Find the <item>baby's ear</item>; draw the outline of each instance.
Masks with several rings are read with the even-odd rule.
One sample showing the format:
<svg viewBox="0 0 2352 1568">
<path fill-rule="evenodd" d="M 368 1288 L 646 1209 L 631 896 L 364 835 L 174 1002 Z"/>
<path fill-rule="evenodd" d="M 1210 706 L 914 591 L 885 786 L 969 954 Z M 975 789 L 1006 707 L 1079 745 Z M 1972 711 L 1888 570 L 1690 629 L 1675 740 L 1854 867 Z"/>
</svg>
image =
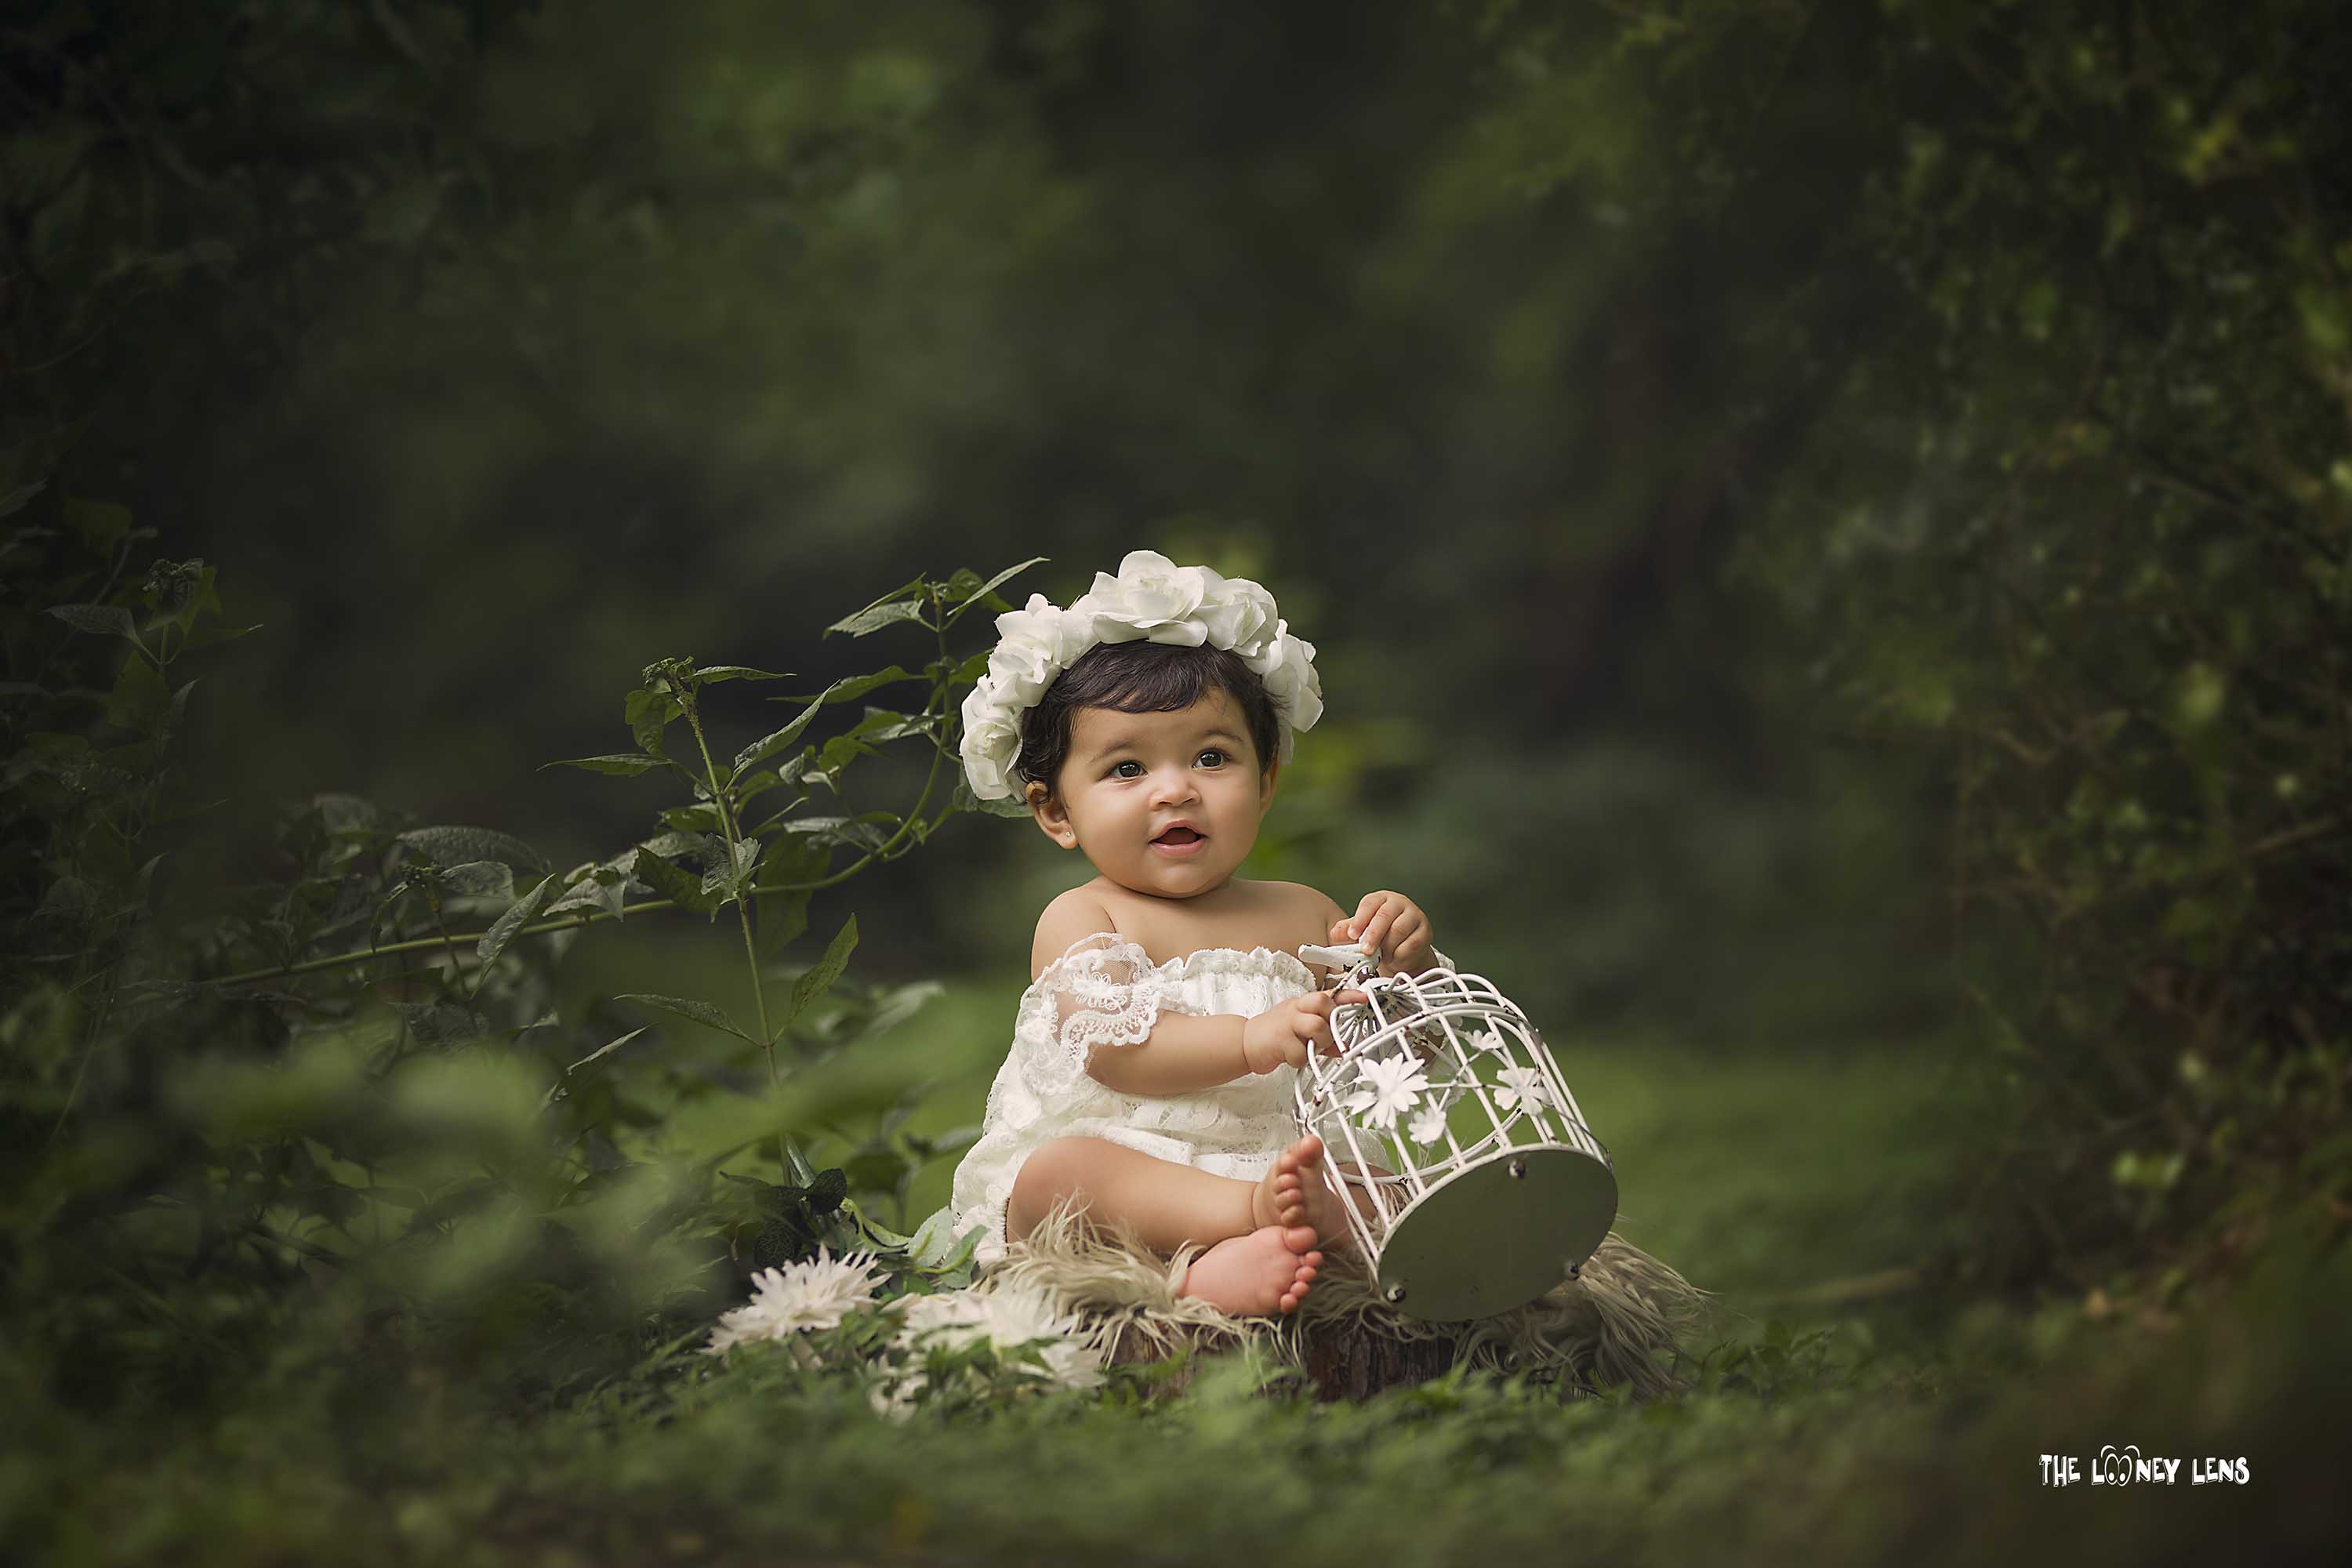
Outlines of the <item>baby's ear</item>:
<svg viewBox="0 0 2352 1568">
<path fill-rule="evenodd" d="M 1069 824 L 1066 809 L 1043 783 L 1031 781 L 1024 789 L 1024 800 L 1042 832 L 1066 848 L 1076 847 L 1076 835 Z"/>
</svg>

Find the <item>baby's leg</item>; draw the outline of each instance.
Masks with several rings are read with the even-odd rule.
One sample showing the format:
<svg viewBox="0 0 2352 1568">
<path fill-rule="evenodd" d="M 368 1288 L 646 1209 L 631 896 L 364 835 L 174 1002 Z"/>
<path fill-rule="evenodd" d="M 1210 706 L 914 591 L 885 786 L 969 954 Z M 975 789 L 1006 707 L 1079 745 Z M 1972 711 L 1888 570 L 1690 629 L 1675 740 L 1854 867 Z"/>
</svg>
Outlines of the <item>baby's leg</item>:
<svg viewBox="0 0 2352 1568">
<path fill-rule="evenodd" d="M 1049 1141 L 1032 1152 L 1021 1164 L 1006 1210 L 1008 1236 L 1016 1239 L 1026 1235 L 1054 1205 L 1074 1193 L 1083 1194 L 1093 1216 L 1103 1221 L 1125 1220 L 1135 1226 L 1146 1245 L 1168 1255 L 1188 1243 L 1209 1245 L 1260 1228 L 1251 1203 L 1255 1184 L 1165 1160 L 1100 1138 L 1067 1137 Z"/>
<path fill-rule="evenodd" d="M 1303 1224 L 1272 1223 L 1272 1173 L 1261 1183 L 1223 1177 L 1096 1138 L 1072 1137 L 1048 1141 L 1025 1157 L 1005 1211 L 1009 1237 L 1025 1237 L 1057 1201 L 1079 1193 L 1095 1218 L 1131 1223 L 1146 1245 L 1167 1255 L 1190 1243 L 1208 1244 L 1208 1250 L 1189 1268 L 1181 1293 L 1198 1297 L 1231 1313 L 1248 1315 L 1292 1311 L 1306 1295 L 1321 1260 L 1314 1230 Z"/>
</svg>

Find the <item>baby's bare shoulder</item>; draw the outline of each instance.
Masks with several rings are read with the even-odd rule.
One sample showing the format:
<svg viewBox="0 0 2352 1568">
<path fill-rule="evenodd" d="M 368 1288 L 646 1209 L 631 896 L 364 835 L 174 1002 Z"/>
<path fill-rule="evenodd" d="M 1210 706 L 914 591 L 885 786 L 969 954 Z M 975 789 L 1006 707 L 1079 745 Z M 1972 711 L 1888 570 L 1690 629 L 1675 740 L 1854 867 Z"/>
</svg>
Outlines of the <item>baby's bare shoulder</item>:
<svg viewBox="0 0 2352 1568">
<path fill-rule="evenodd" d="M 1309 921 L 1326 931 L 1331 923 L 1344 917 L 1347 911 L 1321 889 L 1294 882 L 1267 881 L 1260 885 L 1273 896 L 1301 911 Z"/>
<path fill-rule="evenodd" d="M 1117 930 L 1099 894 L 1087 884 L 1065 891 L 1049 902 L 1039 918 L 1033 943 L 1032 973 L 1033 980 L 1073 945 L 1088 936 Z"/>
</svg>

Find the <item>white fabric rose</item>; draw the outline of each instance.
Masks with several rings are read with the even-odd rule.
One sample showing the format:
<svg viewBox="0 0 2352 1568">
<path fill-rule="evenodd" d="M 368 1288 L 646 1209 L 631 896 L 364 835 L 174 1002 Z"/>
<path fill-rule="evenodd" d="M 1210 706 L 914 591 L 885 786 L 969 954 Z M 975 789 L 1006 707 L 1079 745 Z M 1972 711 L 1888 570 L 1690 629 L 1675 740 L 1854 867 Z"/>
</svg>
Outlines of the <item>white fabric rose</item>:
<svg viewBox="0 0 2352 1568">
<path fill-rule="evenodd" d="M 1259 658 L 1249 661 L 1251 668 L 1262 678 L 1272 699 L 1297 730 L 1310 728 L 1323 710 L 1318 675 L 1313 665 L 1314 645 L 1286 633 L 1286 621 L 1277 622 L 1276 633 Z M 1287 761 L 1290 750 L 1288 732 L 1284 733 L 1279 758 Z"/>
<path fill-rule="evenodd" d="M 1194 617 L 1208 595 L 1209 586 L 1204 567 L 1180 567 L 1154 551 L 1133 551 L 1123 557 L 1117 577 L 1097 572 L 1092 587 L 1072 609 L 1084 605 L 1094 620 L 1098 641 L 1118 642 L 1144 637 L 1156 642 L 1197 647 L 1207 641 L 1207 627 Z"/>
<path fill-rule="evenodd" d="M 995 678 L 998 690 L 1022 708 L 1034 705 L 1062 670 L 1091 644 L 1090 627 L 1083 617 L 1076 617 L 1050 604 L 1042 595 L 1033 595 L 1025 609 L 1000 615 L 996 619 L 1001 639 L 990 657 L 989 673 Z"/>
<path fill-rule="evenodd" d="M 1277 623 L 1276 601 L 1259 584 L 1247 579 L 1224 579 L 1205 600 L 1199 613 L 1210 644 L 1231 650 L 1246 661 L 1260 657 Z"/>
<path fill-rule="evenodd" d="M 1179 567 L 1156 551 L 1128 552 L 1116 575 L 1097 573 L 1091 588 L 1063 610 L 1034 593 L 1024 608 L 996 616 L 1000 641 L 990 656 L 987 671 L 963 702 L 961 752 L 972 794 L 984 801 L 1016 796 L 1023 787 L 1012 771 L 1020 746 L 1020 718 L 1072 664 L 1096 645 L 1145 639 L 1175 646 L 1212 646 L 1235 652 L 1265 682 L 1279 720 L 1276 760 L 1289 761 L 1295 731 L 1313 727 L 1323 709 L 1313 645 L 1288 634 L 1272 595 L 1253 580 L 1225 578 L 1206 566 Z"/>
<path fill-rule="evenodd" d="M 961 747 L 968 779 L 975 795 L 988 800 L 1019 793 L 1013 779 L 1012 767 L 1019 750 L 1018 714 L 1027 704 L 1013 707 L 1004 702 L 992 672 L 982 676 L 962 703 L 963 736 Z"/>
</svg>

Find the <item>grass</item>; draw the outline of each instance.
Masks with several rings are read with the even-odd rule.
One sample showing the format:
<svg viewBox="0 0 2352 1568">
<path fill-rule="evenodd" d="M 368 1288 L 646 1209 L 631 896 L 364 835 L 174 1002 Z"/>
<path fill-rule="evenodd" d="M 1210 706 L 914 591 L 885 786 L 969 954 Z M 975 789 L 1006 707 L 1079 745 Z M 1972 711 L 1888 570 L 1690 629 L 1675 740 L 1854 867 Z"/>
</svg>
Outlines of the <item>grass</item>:
<svg viewBox="0 0 2352 1568">
<path fill-rule="evenodd" d="M 0 1460 L 0 1514 L 61 1563 L 428 1562 L 437 1563 L 1208 1562 L 1605 1562 L 2052 1561 L 2307 1553 L 2338 1539 L 2346 1521 L 2336 1457 L 2352 1397 L 2352 1342 L 2336 1321 L 2352 1268 L 2334 1233 L 2276 1249 L 2265 1268 L 2152 1331 L 2126 1320 L 2089 1322 L 2075 1303 L 1947 1302 L 1867 1292 L 1809 1306 L 1797 1296 L 1915 1264 L 1942 1233 L 1955 1181 L 1968 1167 L 1937 1066 L 1913 1056 L 1720 1062 L 1653 1043 L 1586 1040 L 1560 1052 L 1570 1083 L 1620 1167 L 1623 1234 L 1717 1292 L 1748 1358 L 1674 1402 L 1558 1401 L 1541 1391 L 1456 1379 L 1348 1407 L 1265 1395 L 1246 1363 L 1223 1360 L 1181 1398 L 1145 1405 L 1119 1388 L 892 1422 L 869 1413 L 857 1391 L 763 1346 L 664 1386 L 623 1380 L 567 1408 L 519 1414 L 476 1405 L 463 1382 L 412 1368 L 395 1382 L 291 1353 L 224 1416 L 181 1423 L 164 1410 L 142 1444 L 36 1410 Z M 936 1131 L 977 1118 L 1009 1030 L 1018 977 L 961 983 L 875 1047 L 902 1054 L 939 1081 L 917 1124 Z M 2246 1456 L 2248 1486 L 2046 1489 L 2040 1454 L 2095 1455 L 2106 1443 L 2160 1456 Z M 607 994 L 643 986 L 738 1005 L 740 969 L 698 954 L 582 947 L 571 972 Z M 945 1195 L 946 1168 L 927 1171 L 911 1205 L 918 1215 Z"/>
</svg>

